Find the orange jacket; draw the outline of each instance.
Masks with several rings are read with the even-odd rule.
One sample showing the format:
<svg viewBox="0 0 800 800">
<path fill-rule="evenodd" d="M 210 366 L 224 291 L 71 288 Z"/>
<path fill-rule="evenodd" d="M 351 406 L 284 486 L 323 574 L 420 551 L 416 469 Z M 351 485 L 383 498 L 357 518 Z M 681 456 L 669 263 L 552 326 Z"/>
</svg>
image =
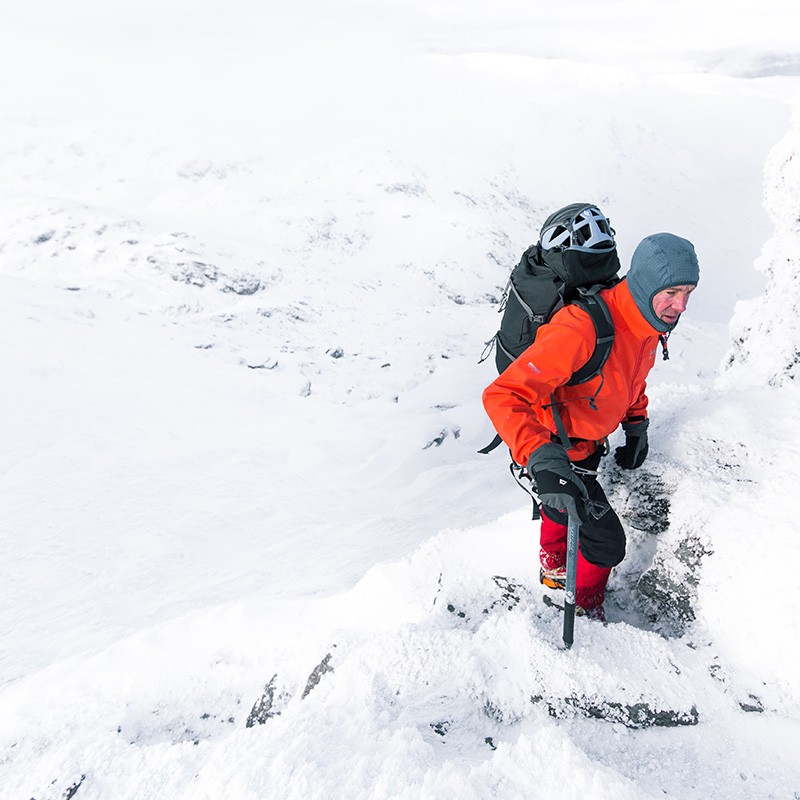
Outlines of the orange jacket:
<svg viewBox="0 0 800 800">
<path fill-rule="evenodd" d="M 573 461 L 588 457 L 624 420 L 647 417 L 646 377 L 654 364 L 659 342 L 658 332 L 644 319 L 624 280 L 599 294 L 609 307 L 615 330 L 615 337 L 610 355 L 600 375 L 585 383 L 574 386 L 565 385 L 575 371 L 586 363 L 594 350 L 596 337 L 594 325 L 586 312 L 574 305 L 567 305 L 556 313 L 551 321 L 539 329 L 535 341 L 483 393 L 484 406 L 498 433 L 511 450 L 512 456 L 518 464 L 525 465 L 531 453 L 543 444 L 558 440 L 556 426 L 549 406 L 553 392 L 566 430 L 571 439 L 579 439 L 567 453 Z M 593 397 L 596 410 L 589 405 Z"/>
</svg>

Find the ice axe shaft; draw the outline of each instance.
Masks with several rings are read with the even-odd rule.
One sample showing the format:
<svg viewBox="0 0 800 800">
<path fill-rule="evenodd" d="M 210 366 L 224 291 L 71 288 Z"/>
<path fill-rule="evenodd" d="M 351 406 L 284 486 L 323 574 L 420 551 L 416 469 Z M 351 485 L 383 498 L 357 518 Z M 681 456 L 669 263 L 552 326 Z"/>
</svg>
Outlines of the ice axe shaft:
<svg viewBox="0 0 800 800">
<path fill-rule="evenodd" d="M 578 551 L 579 520 L 570 516 L 568 522 L 565 598 L 563 629 L 563 639 L 566 649 L 570 648 L 574 640 L 574 627 L 576 604 L 576 582 Z"/>
</svg>

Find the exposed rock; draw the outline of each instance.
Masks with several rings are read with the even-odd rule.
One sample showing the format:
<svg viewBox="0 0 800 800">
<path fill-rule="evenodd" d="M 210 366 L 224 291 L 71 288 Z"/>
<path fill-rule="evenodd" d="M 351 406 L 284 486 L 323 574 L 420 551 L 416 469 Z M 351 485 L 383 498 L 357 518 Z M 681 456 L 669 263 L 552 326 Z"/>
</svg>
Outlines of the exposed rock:
<svg viewBox="0 0 800 800">
<path fill-rule="evenodd" d="M 550 715 L 558 718 L 581 717 L 598 719 L 614 723 L 619 723 L 630 729 L 639 729 L 651 727 L 671 727 L 698 725 L 699 717 L 697 709 L 694 705 L 688 710 L 679 710 L 655 708 L 644 702 L 640 702 L 629 705 L 621 703 L 574 696 L 556 700 L 547 699 L 540 695 L 531 696 L 531 703 L 545 703 Z"/>
<path fill-rule="evenodd" d="M 331 665 L 332 654 L 328 653 L 312 672 L 309 677 L 305 688 L 301 696 L 303 700 L 319 683 L 322 677 L 327 673 L 335 671 Z"/>
<path fill-rule="evenodd" d="M 274 710 L 276 689 L 275 684 L 277 673 L 271 679 L 266 686 L 263 693 L 254 704 L 246 721 L 246 727 L 249 728 L 255 725 L 263 725 L 271 718 L 280 714 L 280 711 Z"/>
</svg>

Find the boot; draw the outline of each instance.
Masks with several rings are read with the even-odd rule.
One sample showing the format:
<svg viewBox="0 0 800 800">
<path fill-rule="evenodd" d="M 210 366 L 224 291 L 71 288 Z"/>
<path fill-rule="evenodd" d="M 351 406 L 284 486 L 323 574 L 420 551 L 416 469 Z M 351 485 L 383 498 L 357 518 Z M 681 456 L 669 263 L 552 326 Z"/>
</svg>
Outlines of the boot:
<svg viewBox="0 0 800 800">
<path fill-rule="evenodd" d="M 540 566 L 540 583 L 549 588 L 564 590 L 566 581 L 566 565 L 549 569 Z"/>
</svg>

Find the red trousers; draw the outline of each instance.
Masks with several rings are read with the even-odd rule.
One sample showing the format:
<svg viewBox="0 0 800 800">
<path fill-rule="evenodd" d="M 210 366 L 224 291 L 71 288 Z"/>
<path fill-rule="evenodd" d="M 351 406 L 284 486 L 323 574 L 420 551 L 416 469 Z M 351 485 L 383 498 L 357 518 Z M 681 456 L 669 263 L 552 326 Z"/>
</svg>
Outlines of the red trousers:
<svg viewBox="0 0 800 800">
<path fill-rule="evenodd" d="M 593 609 L 603 604 L 605 596 L 605 589 L 611 571 L 610 567 L 603 567 L 589 562 L 579 548 L 577 565 L 576 586 L 576 604 L 585 609 Z M 566 563 L 567 541 L 567 526 L 551 520 L 542 508 L 540 539 L 540 562 L 543 568 L 550 569 L 561 567 Z"/>
</svg>

